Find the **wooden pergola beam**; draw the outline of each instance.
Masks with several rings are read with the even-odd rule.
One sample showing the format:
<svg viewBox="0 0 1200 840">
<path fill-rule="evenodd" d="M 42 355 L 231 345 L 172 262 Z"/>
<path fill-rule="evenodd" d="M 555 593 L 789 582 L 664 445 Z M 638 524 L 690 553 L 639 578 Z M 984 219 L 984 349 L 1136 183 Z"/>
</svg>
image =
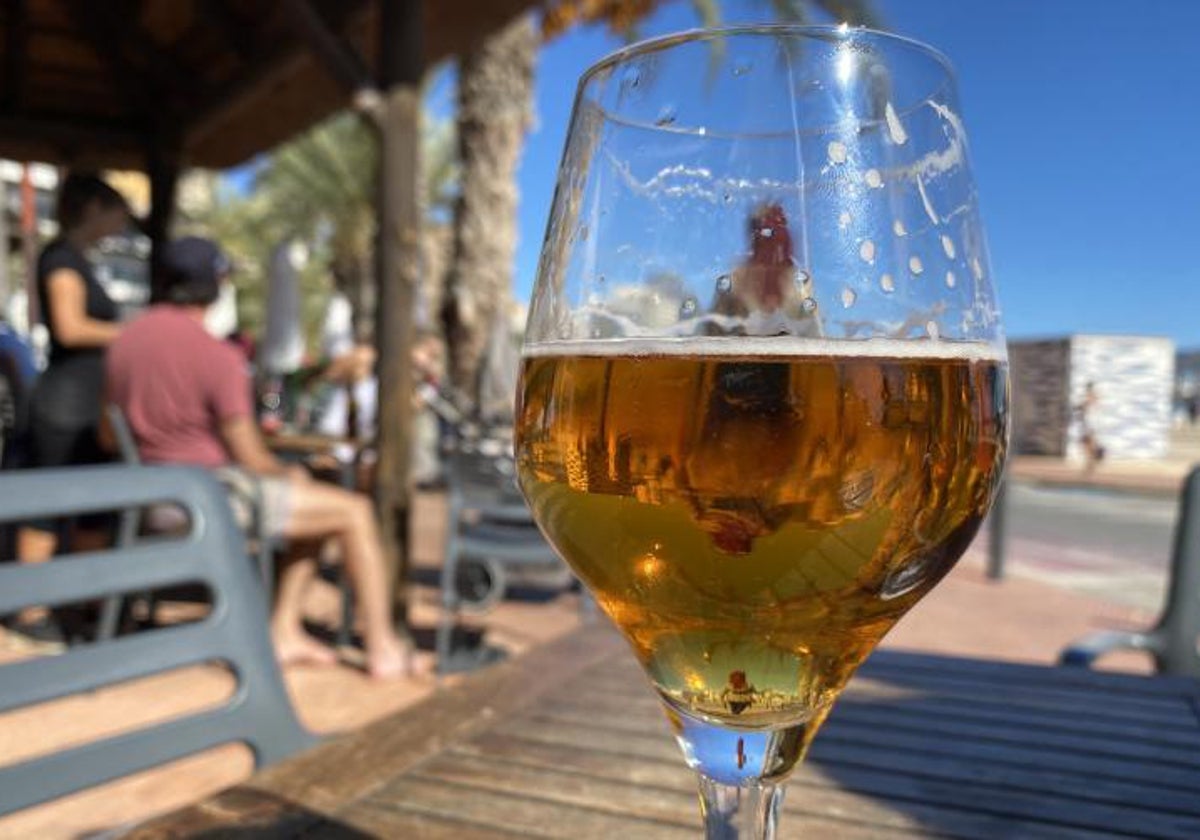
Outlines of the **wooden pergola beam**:
<svg viewBox="0 0 1200 840">
<path fill-rule="evenodd" d="M 334 31 L 310 0 L 284 0 L 283 6 L 288 22 L 338 84 L 351 93 L 374 87 L 374 82 L 366 66 L 357 52 L 349 46 L 341 35 Z"/>
<path fill-rule="evenodd" d="M 5 14 L 4 65 L 3 112 L 9 115 L 19 114 L 22 110 L 26 68 L 28 58 L 27 53 L 29 29 L 29 20 L 27 0 L 5 0 L 4 7 Z"/>
<path fill-rule="evenodd" d="M 239 19 L 227 0 L 208 0 L 195 4 L 194 8 L 201 19 L 219 31 L 224 39 L 231 47 L 243 63 L 251 63 L 258 53 L 258 46 L 249 28 Z"/>
<path fill-rule="evenodd" d="M 62 150 L 80 149 L 83 153 L 89 150 L 112 151 L 123 151 L 141 144 L 144 134 L 132 129 L 124 122 L 90 122 L 53 115 L 40 115 L 26 112 L 22 114 L 0 116 L 0 134 L 8 139 L 37 144 L 43 144 Z"/>
</svg>

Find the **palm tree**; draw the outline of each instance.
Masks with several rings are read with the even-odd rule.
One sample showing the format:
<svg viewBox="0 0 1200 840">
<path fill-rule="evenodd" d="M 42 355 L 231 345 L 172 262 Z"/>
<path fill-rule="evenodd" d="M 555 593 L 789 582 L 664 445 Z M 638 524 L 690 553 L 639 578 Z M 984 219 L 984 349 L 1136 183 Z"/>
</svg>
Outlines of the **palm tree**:
<svg viewBox="0 0 1200 840">
<path fill-rule="evenodd" d="M 256 190 L 244 197 L 217 190 L 212 206 L 185 221 L 182 226 L 217 238 L 236 261 L 241 321 L 246 326 L 262 325 L 267 254 L 274 243 L 295 238 L 307 244 L 314 257 L 301 277 L 305 321 L 310 335 L 320 321 L 330 290 L 330 276 L 350 298 L 361 337 L 372 322 L 373 266 L 377 146 L 370 130 L 356 116 L 347 113 L 336 116 L 275 150 L 263 163 L 256 176 Z M 425 250 L 436 250 L 446 237 L 444 232 L 455 198 L 458 173 L 454 120 L 425 117 L 422 151 L 423 204 L 429 217 Z M 440 285 L 443 277 L 435 272 L 422 280 L 430 287 Z"/>
<path fill-rule="evenodd" d="M 540 40 L 532 15 L 524 14 L 488 37 L 476 50 L 460 57 L 457 108 L 458 144 L 461 169 L 461 191 L 454 218 L 453 258 L 441 313 L 451 380 L 458 390 L 475 402 L 474 384 L 487 339 L 488 329 L 509 306 L 517 234 L 515 173 L 526 130 L 531 120 L 534 60 Z"/>
<path fill-rule="evenodd" d="M 539 38 L 531 15 L 523 15 L 489 37 L 474 51 L 459 58 L 458 139 L 461 164 L 461 193 L 455 212 L 453 261 L 441 311 L 452 380 L 462 393 L 474 398 L 476 376 L 491 325 L 509 306 L 517 231 L 515 171 L 532 109 L 532 74 Z M 659 5 L 658 0 L 551 0 L 543 13 L 541 39 L 548 39 L 577 24 L 602 22 L 627 39 L 637 36 L 639 22 Z M 878 27 L 880 22 L 869 0 L 759 0 L 769 13 L 779 20 L 805 22 L 815 10 L 836 21 Z M 716 26 L 721 20 L 719 0 L 691 0 L 690 4 L 700 24 Z"/>
</svg>

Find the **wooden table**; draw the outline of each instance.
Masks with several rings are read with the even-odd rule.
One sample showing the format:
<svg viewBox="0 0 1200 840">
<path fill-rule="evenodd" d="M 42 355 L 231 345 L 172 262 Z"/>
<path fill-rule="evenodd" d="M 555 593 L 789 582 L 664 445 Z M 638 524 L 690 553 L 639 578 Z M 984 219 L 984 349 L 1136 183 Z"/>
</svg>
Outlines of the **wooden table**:
<svg viewBox="0 0 1200 840">
<path fill-rule="evenodd" d="M 919 836 L 978 838 L 1063 838 L 1108 837 L 1200 838 L 1200 683 L 1191 680 L 1126 676 L 885 651 L 876 654 L 855 679 L 786 793 L 781 838 L 889 838 Z M 438 838 L 699 838 L 695 787 L 656 703 L 626 648 L 610 629 L 594 625 L 516 660 L 478 673 L 410 710 L 285 762 L 206 802 L 143 825 L 129 836 L 143 840 L 228 831 L 239 836 Z"/>
</svg>

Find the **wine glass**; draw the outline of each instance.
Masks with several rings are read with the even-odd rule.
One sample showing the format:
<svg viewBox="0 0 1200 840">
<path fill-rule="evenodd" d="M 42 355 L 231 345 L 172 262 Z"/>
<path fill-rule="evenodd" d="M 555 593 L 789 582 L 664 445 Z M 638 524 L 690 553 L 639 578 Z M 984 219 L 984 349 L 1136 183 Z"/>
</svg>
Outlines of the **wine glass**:
<svg viewBox="0 0 1200 840">
<path fill-rule="evenodd" d="M 991 504 L 1008 441 L 1006 356 L 952 72 L 942 54 L 905 38 L 847 27 L 754 26 L 689 32 L 632 46 L 596 63 L 581 78 L 524 340 L 516 435 L 519 480 L 540 527 L 623 633 L 659 694 L 686 760 L 700 775 L 702 809 L 708 837 L 772 836 L 784 780 L 799 761 L 847 680 L 897 620 L 942 578 L 970 543 Z"/>
</svg>

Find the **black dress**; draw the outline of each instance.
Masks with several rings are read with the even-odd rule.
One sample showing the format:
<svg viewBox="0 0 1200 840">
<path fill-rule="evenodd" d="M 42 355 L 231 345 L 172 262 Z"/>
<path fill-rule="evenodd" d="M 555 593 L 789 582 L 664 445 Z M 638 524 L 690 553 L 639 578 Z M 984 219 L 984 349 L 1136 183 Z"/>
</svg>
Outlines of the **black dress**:
<svg viewBox="0 0 1200 840">
<path fill-rule="evenodd" d="M 54 331 L 53 305 L 48 288 L 49 277 L 59 269 L 72 269 L 83 279 L 86 292 L 85 314 L 92 320 L 115 322 L 118 318 L 118 308 L 97 280 L 92 265 L 77 248 L 65 240 L 59 238 L 45 247 L 38 261 L 37 286 L 42 317 L 50 333 L 49 364 L 36 385 L 30 409 L 32 466 L 47 467 L 98 463 L 108 460 L 97 440 L 104 376 L 104 349 L 99 347 L 72 348 L 61 345 Z"/>
</svg>

